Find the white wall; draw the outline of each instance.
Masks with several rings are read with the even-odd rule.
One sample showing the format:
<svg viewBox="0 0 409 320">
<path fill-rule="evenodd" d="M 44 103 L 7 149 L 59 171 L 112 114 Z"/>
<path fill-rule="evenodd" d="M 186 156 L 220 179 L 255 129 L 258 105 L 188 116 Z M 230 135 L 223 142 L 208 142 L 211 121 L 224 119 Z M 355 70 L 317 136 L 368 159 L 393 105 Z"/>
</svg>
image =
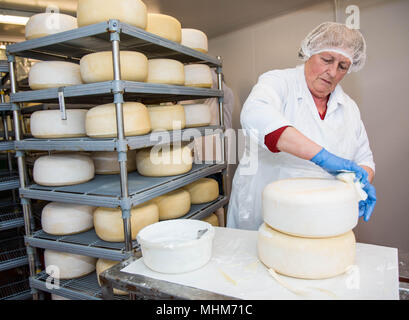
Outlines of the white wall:
<svg viewBox="0 0 409 320">
<path fill-rule="evenodd" d="M 409 20 L 406 16 L 409 12 L 409 0 L 346 0 L 340 1 L 341 9 L 350 4 L 359 5 L 361 30 L 366 39 L 368 48 L 368 57 L 366 66 L 359 73 L 347 75 L 341 84 L 346 92 L 357 102 L 369 137 L 376 164 L 375 186 L 377 190 L 378 201 L 370 222 L 360 222 L 355 231 L 358 241 L 368 243 L 396 247 L 403 251 L 409 251 L 409 194 L 407 184 L 409 180 L 409 170 L 406 163 L 409 156 L 409 110 L 406 95 L 409 89 L 407 76 L 409 72 Z M 243 104 L 259 75 L 271 69 L 280 69 L 294 66 L 301 63 L 297 58 L 298 46 L 307 33 L 320 23 L 326 21 L 335 21 L 334 1 L 328 1 L 261 22 L 225 35 L 210 39 L 210 54 L 223 56 L 223 69 L 227 84 L 233 89 L 236 99 L 236 105 L 233 115 L 233 128 L 240 128 L 240 112 Z"/>
</svg>

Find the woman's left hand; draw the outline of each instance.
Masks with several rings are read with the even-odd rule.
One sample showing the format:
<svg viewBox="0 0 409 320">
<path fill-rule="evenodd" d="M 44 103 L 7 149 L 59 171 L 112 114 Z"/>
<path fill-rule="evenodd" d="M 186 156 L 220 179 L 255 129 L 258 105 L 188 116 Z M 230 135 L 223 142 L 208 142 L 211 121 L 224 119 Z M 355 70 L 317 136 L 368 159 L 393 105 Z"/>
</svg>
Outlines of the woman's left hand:
<svg viewBox="0 0 409 320">
<path fill-rule="evenodd" d="M 364 201 L 360 201 L 359 204 L 359 217 L 364 217 L 364 221 L 369 221 L 375 206 L 377 200 L 376 195 L 376 190 L 374 186 L 368 183 L 363 189 L 368 195 L 368 198 Z"/>
</svg>

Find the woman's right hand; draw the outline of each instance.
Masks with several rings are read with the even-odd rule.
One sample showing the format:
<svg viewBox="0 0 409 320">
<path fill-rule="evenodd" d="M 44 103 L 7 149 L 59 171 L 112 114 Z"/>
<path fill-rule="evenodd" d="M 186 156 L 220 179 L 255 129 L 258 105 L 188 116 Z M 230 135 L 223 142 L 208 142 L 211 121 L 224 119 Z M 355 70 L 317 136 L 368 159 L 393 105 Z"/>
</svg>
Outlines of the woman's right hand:
<svg viewBox="0 0 409 320">
<path fill-rule="evenodd" d="M 363 184 L 363 187 L 366 187 L 369 183 L 368 178 L 368 174 L 363 168 L 359 166 L 354 162 L 337 156 L 329 152 L 324 148 L 322 148 L 321 151 L 316 154 L 310 161 L 311 161 L 322 168 L 326 171 L 334 176 L 342 172 L 348 171 L 349 172 L 354 172 L 357 180 Z"/>
</svg>

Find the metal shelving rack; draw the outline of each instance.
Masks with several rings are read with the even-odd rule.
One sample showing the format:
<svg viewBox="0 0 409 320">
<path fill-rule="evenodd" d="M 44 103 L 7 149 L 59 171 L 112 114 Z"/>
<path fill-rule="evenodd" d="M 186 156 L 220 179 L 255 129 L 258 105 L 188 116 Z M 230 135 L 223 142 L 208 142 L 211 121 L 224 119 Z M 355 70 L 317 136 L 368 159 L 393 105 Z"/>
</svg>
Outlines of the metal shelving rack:
<svg viewBox="0 0 409 320">
<path fill-rule="evenodd" d="M 219 173 L 225 174 L 226 167 L 225 158 L 223 117 L 222 65 L 220 57 L 215 58 L 116 20 L 109 21 L 11 45 L 7 49 L 11 88 L 10 100 L 15 124 L 15 145 L 20 181 L 20 193 L 25 222 L 27 251 L 29 256 L 30 282 L 35 300 L 39 297 L 36 290 L 47 291 L 44 285 L 45 272 L 36 274 L 35 255 L 35 248 L 46 248 L 67 252 L 120 261 L 134 255 L 139 248 L 136 242 L 131 237 L 130 213 L 131 207 L 184 186 L 200 178 Z M 116 108 L 117 124 L 117 137 L 113 139 L 76 138 L 72 139 L 22 139 L 19 117 L 23 111 L 18 107 L 22 102 L 59 103 L 62 110 L 65 104 L 91 104 L 114 103 Z M 77 235 L 62 237 L 53 237 L 41 231 L 33 232 L 32 220 L 31 199 L 66 202 L 116 208 L 121 207 L 124 224 L 125 243 L 107 243 L 97 237 L 94 230 Z M 123 101 L 137 101 L 147 104 L 217 97 L 219 99 L 220 125 L 169 132 L 171 137 L 167 139 L 160 133 L 153 133 L 143 136 L 125 138 L 123 120 Z M 29 183 L 24 152 L 28 150 L 59 151 L 117 151 L 120 168 L 120 175 L 97 176 L 92 181 L 75 186 L 50 188 Z M 14 69 L 15 56 L 44 60 L 60 60 L 78 63 L 81 57 L 89 53 L 112 50 L 113 58 L 114 80 L 105 82 L 79 85 L 68 87 L 30 91 L 17 91 Z M 155 145 L 183 141 L 189 141 L 198 136 L 215 133 L 221 135 L 223 159 L 221 163 L 203 164 L 194 164 L 190 172 L 178 176 L 155 178 L 142 177 L 136 172 L 127 174 L 126 151 Z M 138 51 L 150 58 L 168 58 L 177 60 L 183 63 L 203 63 L 215 68 L 218 75 L 218 89 L 208 89 L 180 86 L 123 81 L 120 76 L 120 50 Z M 89 289 L 96 281 L 90 280 L 95 274 L 67 283 L 76 283 L 75 288 L 67 285 L 58 290 L 58 294 L 69 298 L 88 299 L 100 299 L 99 286 L 93 287 L 92 294 Z M 183 218 L 200 219 L 227 204 L 228 198 L 222 194 L 216 201 L 205 205 L 192 206 L 191 211 Z"/>
</svg>

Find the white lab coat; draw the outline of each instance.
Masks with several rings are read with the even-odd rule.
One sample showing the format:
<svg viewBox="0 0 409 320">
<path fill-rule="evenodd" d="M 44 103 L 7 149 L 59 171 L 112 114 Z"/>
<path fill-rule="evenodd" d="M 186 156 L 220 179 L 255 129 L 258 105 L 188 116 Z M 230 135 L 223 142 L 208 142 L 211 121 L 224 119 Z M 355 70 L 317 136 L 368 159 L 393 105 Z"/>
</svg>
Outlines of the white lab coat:
<svg viewBox="0 0 409 320">
<path fill-rule="evenodd" d="M 257 170 L 250 175 L 246 174 L 246 167 L 241 160 L 234 177 L 227 218 L 227 227 L 251 230 L 257 230 L 263 221 L 261 204 L 262 200 L 262 191 L 267 184 L 277 180 L 294 177 L 333 177 L 325 171 L 310 161 L 304 160 L 284 152 L 272 153 L 264 144 L 264 136 L 286 125 L 291 125 L 307 137 L 336 155 L 354 161 L 360 165 L 365 165 L 375 170 L 375 166 L 367 135 L 357 105 L 348 95 L 344 93 L 340 85 L 336 86 L 329 99 L 325 120 L 321 119 L 306 82 L 304 72 L 304 64 L 295 68 L 269 71 L 260 76 L 258 82 L 253 88 L 243 107 L 241 114 L 241 125 L 249 139 L 258 145 L 253 152 L 246 146 L 253 164 L 257 163 Z"/>
</svg>

